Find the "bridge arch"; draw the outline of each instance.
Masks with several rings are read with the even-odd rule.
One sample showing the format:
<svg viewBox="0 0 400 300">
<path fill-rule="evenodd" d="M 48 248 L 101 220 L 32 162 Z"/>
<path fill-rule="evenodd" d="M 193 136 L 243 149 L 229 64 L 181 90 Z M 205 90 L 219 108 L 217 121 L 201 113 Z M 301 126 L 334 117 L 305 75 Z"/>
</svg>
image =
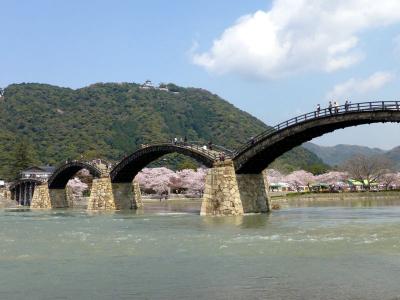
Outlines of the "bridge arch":
<svg viewBox="0 0 400 300">
<path fill-rule="evenodd" d="M 235 153 L 234 162 L 236 173 L 241 174 L 258 174 L 277 158 L 293 148 L 322 135 L 343 128 L 365 124 L 392 122 L 400 122 L 400 102 L 366 102 L 347 105 L 338 107 L 336 112 L 335 108 L 330 109 L 324 109 L 319 112 L 312 112 L 289 120 L 269 129 L 244 145 Z"/>
<path fill-rule="evenodd" d="M 167 154 L 176 153 L 190 157 L 207 167 L 212 167 L 214 162 L 218 157 L 218 152 L 208 150 L 196 145 L 184 144 L 163 143 L 161 144 L 149 145 L 137 150 L 117 164 L 110 173 L 112 183 L 130 183 L 138 173 L 145 167 L 152 162 Z"/>
<path fill-rule="evenodd" d="M 77 172 L 83 169 L 87 169 L 93 177 L 97 178 L 101 178 L 101 171 L 98 167 L 93 164 L 87 162 L 75 161 L 70 161 L 57 168 L 48 181 L 48 185 L 49 189 L 65 189 L 68 182 Z"/>
</svg>

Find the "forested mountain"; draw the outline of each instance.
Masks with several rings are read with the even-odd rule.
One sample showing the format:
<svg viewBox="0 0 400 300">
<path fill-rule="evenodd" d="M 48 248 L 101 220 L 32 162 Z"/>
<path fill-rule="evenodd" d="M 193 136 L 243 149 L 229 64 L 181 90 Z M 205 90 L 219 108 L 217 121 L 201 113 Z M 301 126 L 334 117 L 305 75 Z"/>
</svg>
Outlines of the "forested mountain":
<svg viewBox="0 0 400 300">
<path fill-rule="evenodd" d="M 86 158 L 98 157 L 116 161 L 135 150 L 141 144 L 156 141 L 165 141 L 184 136 L 193 141 L 208 141 L 234 149 L 251 137 L 268 128 L 265 124 L 249 114 L 238 109 L 216 95 L 202 89 L 194 88 L 182 88 L 172 84 L 167 85 L 170 91 L 151 88 L 146 90 L 134 83 L 98 83 L 76 90 L 43 84 L 29 83 L 9 85 L 4 91 L 4 96 L 0 98 L 0 140 L 0 178 L 9 178 L 15 174 L 16 168 L 24 166 L 24 158 L 35 164 L 56 164 L 67 158 L 78 158 L 82 155 Z M 320 170 L 323 162 L 314 154 L 303 148 L 297 148 L 275 162 L 276 166 L 287 170 L 301 168 Z M 24 148 L 26 153 L 20 153 Z"/>
<path fill-rule="evenodd" d="M 322 146 L 311 143 L 306 143 L 302 146 L 312 152 L 322 159 L 326 164 L 333 166 L 340 165 L 353 156 L 360 154 L 365 156 L 369 156 L 380 155 L 394 162 L 395 166 L 400 169 L 400 146 L 399 146 L 387 151 L 377 148 L 371 148 L 363 146 L 352 145 L 348 145 L 340 144 L 332 147 L 326 146 Z"/>
</svg>

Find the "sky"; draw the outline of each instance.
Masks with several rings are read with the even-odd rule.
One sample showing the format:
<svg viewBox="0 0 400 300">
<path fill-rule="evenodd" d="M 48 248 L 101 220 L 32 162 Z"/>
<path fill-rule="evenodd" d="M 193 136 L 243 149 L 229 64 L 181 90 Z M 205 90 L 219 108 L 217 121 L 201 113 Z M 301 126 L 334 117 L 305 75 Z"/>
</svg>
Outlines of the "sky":
<svg viewBox="0 0 400 300">
<path fill-rule="evenodd" d="M 0 0 L 0 88 L 13 83 L 36 82 L 78 88 L 97 82 L 143 82 L 150 78 L 154 83 L 171 82 L 181 86 L 205 88 L 220 96 L 241 109 L 272 125 L 306 112 L 313 111 L 319 102 L 323 108 L 333 98 L 341 104 L 347 99 L 353 102 L 384 100 L 400 100 L 399 82 L 400 48 L 400 1 L 396 0 L 306 0 L 198 1 L 176 0 L 119 1 L 93 0 L 80 1 L 74 0 Z M 389 149 L 400 145 L 400 127 L 396 124 L 373 124 L 337 130 L 312 141 L 320 145 L 353 144 Z"/>
</svg>

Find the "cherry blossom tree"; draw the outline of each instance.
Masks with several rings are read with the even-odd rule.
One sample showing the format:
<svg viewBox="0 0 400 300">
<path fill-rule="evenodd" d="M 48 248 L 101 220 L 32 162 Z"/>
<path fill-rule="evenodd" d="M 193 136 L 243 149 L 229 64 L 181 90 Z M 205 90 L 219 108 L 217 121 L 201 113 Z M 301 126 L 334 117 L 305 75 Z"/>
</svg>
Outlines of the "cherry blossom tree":
<svg viewBox="0 0 400 300">
<path fill-rule="evenodd" d="M 87 184 L 83 182 L 77 177 L 74 178 L 69 180 L 67 184 L 67 187 L 71 189 L 74 196 L 82 196 L 84 191 L 88 190 L 88 184 Z"/>
<path fill-rule="evenodd" d="M 196 169 L 198 170 L 187 169 L 180 171 L 177 172 L 177 177 L 178 175 L 182 183 L 182 188 L 186 189 L 188 192 L 193 193 L 198 193 L 202 195 L 204 191 L 205 183 L 205 178 L 207 173 L 207 169 L 202 168 Z"/>
<path fill-rule="evenodd" d="M 164 167 L 159 168 L 146 168 L 139 172 L 135 178 L 139 183 L 142 189 L 146 191 L 153 191 L 160 195 L 164 193 L 168 193 L 171 186 L 170 178 L 176 175 L 174 171 Z"/>
<path fill-rule="evenodd" d="M 196 170 L 187 169 L 176 172 L 164 167 L 159 168 L 144 168 L 135 178 L 139 183 L 142 189 L 149 192 L 153 191 L 160 195 L 165 193 L 169 193 L 171 189 L 174 190 L 179 190 L 183 189 L 191 193 L 198 193 L 202 194 L 204 190 L 205 178 L 207 170 L 200 168 Z"/>
<path fill-rule="evenodd" d="M 268 169 L 265 171 L 268 179 L 269 183 L 275 183 L 284 182 L 284 178 L 285 176 L 278 171 L 274 169 Z"/>
<path fill-rule="evenodd" d="M 349 177 L 349 176 L 347 172 L 332 171 L 316 176 L 315 177 L 315 181 L 321 183 L 325 183 L 331 185 L 335 185 L 339 183 L 339 182 L 343 182 L 347 180 Z"/>
<path fill-rule="evenodd" d="M 383 156 L 377 155 L 369 157 L 360 154 L 352 157 L 344 163 L 343 169 L 349 173 L 352 178 L 358 180 L 363 184 L 365 189 L 369 190 L 371 183 L 379 182 L 385 174 L 390 173 L 392 162 Z"/>
<path fill-rule="evenodd" d="M 299 170 L 293 172 L 286 176 L 285 176 L 283 180 L 295 189 L 295 190 L 300 191 L 300 187 L 303 186 L 310 186 L 314 181 L 315 183 L 315 178 L 313 174 L 309 172 L 303 170 Z"/>
<path fill-rule="evenodd" d="M 388 190 L 392 188 L 392 187 L 396 188 L 400 187 L 400 173 L 387 173 L 383 175 L 382 176 L 380 179 L 380 184 L 382 184 L 385 190 Z"/>
</svg>

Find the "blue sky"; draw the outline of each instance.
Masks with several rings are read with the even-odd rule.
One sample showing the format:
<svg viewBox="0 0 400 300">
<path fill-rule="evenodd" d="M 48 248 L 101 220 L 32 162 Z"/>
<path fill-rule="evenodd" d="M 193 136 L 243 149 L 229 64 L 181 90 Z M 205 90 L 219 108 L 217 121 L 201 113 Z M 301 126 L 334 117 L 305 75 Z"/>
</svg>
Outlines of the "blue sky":
<svg viewBox="0 0 400 300">
<path fill-rule="evenodd" d="M 317 103 L 325 104 L 330 99 L 350 99 L 354 102 L 376 100 L 400 100 L 399 84 L 400 40 L 400 1 L 394 0 L 373 1 L 365 0 L 361 8 L 358 0 L 319 1 L 305 0 L 294 2 L 290 0 L 216 1 L 153 0 L 147 1 L 54 1 L 0 0 L 1 13 L 0 26 L 1 43 L 0 48 L 0 86 L 22 82 L 39 82 L 77 88 L 96 82 L 141 82 L 149 78 L 154 82 L 173 82 L 179 85 L 205 88 L 221 96 L 238 107 L 252 114 L 271 125 L 313 109 Z M 365 145 L 387 149 L 400 145 L 400 127 L 396 124 L 377 124 L 344 129 L 314 140 L 317 144 L 332 145 L 341 143 Z"/>
</svg>

